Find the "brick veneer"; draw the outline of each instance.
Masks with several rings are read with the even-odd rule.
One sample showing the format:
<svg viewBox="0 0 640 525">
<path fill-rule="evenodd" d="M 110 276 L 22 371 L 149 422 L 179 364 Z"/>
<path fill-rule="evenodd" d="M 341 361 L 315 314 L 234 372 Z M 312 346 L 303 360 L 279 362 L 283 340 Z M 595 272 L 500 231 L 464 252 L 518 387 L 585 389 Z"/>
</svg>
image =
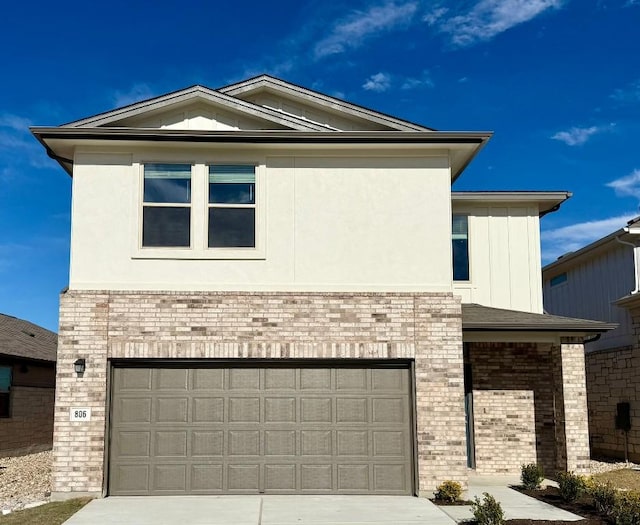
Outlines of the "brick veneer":
<svg viewBox="0 0 640 525">
<path fill-rule="evenodd" d="M 631 461 L 640 462 L 640 347 L 622 347 L 587 353 L 586 358 L 588 402 L 589 412 L 589 428 L 592 441 L 592 454 L 607 457 L 624 458 L 625 450 L 625 435 L 623 431 L 615 429 L 616 404 L 620 402 L 629 402 L 631 409 L 631 429 L 628 434 L 628 456 Z"/>
<path fill-rule="evenodd" d="M 11 389 L 11 418 L 0 419 L 0 457 L 4 456 L 25 454 L 50 449 L 52 445 L 54 402 L 54 388 L 16 386 Z"/>
<path fill-rule="evenodd" d="M 443 479 L 455 479 L 467 484 L 463 390 L 461 308 L 458 300 L 450 293 L 211 293 L 68 291 L 61 298 L 54 450 L 53 492 L 57 498 L 73 497 L 79 493 L 103 494 L 108 358 L 326 358 L 415 359 L 416 381 L 418 492 L 426 497 Z M 69 422 L 69 409 L 75 406 L 92 407 L 92 421 L 83 423 Z M 78 356 L 87 358 L 87 368 L 83 378 L 78 378 L 73 371 L 73 363 Z"/>
<path fill-rule="evenodd" d="M 469 343 L 468 359 L 472 367 L 476 464 L 476 471 L 481 474 L 500 473 L 519 474 L 522 463 L 537 462 L 542 464 L 546 472 L 552 473 L 559 469 L 587 473 L 589 456 L 583 343 L 569 341 L 560 345 L 525 343 Z"/>
</svg>

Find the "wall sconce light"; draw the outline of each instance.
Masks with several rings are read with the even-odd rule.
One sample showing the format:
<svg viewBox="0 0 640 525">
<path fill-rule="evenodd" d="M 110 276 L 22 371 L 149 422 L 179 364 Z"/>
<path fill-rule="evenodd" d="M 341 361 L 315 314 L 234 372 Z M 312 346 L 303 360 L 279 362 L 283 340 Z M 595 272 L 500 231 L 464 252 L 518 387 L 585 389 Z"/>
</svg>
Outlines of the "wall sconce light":
<svg viewBox="0 0 640 525">
<path fill-rule="evenodd" d="M 86 360 L 83 358 L 78 358 L 74 363 L 74 369 L 78 376 L 82 376 L 84 374 L 86 367 Z"/>
</svg>

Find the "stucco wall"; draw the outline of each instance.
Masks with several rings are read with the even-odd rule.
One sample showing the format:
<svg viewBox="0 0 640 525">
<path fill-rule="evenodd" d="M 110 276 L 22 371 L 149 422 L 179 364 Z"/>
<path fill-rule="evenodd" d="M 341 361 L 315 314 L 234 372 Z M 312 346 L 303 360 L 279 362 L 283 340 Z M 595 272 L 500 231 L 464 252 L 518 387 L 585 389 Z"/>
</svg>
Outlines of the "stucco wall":
<svg viewBox="0 0 640 525">
<path fill-rule="evenodd" d="M 450 174 L 447 153 L 414 157 L 409 154 L 362 152 L 290 154 L 256 149 L 238 152 L 210 147 L 206 149 L 146 150 L 130 154 L 76 152 L 74 167 L 70 283 L 70 289 L 224 290 L 387 291 L 451 291 L 451 229 Z M 257 166 L 258 247 L 226 260 L 220 250 L 215 254 L 206 249 L 206 163 L 256 162 Z M 149 162 L 194 162 L 192 185 L 192 249 L 141 250 L 138 245 L 140 228 L 142 164 Z"/>
</svg>

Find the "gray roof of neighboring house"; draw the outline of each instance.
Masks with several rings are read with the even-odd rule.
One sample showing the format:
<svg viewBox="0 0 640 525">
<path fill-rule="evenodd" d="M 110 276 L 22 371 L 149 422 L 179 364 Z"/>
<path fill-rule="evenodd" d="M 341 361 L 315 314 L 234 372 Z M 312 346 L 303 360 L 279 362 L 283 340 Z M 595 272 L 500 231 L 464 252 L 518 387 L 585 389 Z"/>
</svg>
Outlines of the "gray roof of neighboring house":
<svg viewBox="0 0 640 525">
<path fill-rule="evenodd" d="M 11 316 L 0 313 L 0 356 L 9 356 L 37 360 L 55 362 L 57 351 L 57 334 L 30 322 Z"/>
<path fill-rule="evenodd" d="M 475 304 L 462 304 L 462 323 L 464 331 L 534 331 L 557 332 L 603 332 L 611 330 L 617 327 L 617 323 L 609 323 L 598 321 L 564 317 L 553 315 L 532 313 L 488 307 Z"/>
</svg>

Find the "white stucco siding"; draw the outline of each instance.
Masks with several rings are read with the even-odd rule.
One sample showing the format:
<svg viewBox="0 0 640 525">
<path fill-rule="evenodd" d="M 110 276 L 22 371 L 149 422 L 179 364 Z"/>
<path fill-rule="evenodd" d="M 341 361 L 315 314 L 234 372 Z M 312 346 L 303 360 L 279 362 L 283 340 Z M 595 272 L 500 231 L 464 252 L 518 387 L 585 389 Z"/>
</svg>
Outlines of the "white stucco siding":
<svg viewBox="0 0 640 525">
<path fill-rule="evenodd" d="M 607 348 L 626 346 L 634 343 L 634 338 L 630 315 L 626 308 L 615 305 L 614 301 L 628 295 L 635 286 L 634 273 L 633 248 L 614 241 L 597 252 L 569 262 L 568 267 L 545 273 L 544 288 L 544 299 L 545 309 L 553 314 L 618 323 L 620 326 L 614 330 L 603 333 L 598 341 L 588 344 L 586 348 L 590 351 Z M 565 282 L 551 286 L 551 278 L 564 273 L 567 277 Z"/>
<path fill-rule="evenodd" d="M 464 303 L 477 303 L 487 306 L 542 313 L 542 302 L 539 222 L 537 205 L 497 205 L 478 206 L 457 204 L 454 208 L 454 213 L 468 214 L 470 281 L 454 281 L 454 291 L 461 296 Z"/>
<path fill-rule="evenodd" d="M 230 151 L 185 153 L 148 150 L 131 154 L 76 153 L 73 186 L 71 289 L 228 290 L 409 291 L 414 290 L 439 291 L 451 289 L 450 210 L 450 173 L 446 156 L 419 157 L 401 156 L 336 156 L 294 155 L 260 151 L 234 153 Z M 257 211 L 260 250 L 248 258 L 224 259 L 211 258 L 206 249 L 206 164 L 219 159 L 229 162 L 255 161 L 258 166 Z M 155 249 L 147 253 L 137 245 L 141 218 L 141 163 L 142 159 L 152 162 L 193 162 L 191 229 L 193 243 L 201 249 Z"/>
</svg>

